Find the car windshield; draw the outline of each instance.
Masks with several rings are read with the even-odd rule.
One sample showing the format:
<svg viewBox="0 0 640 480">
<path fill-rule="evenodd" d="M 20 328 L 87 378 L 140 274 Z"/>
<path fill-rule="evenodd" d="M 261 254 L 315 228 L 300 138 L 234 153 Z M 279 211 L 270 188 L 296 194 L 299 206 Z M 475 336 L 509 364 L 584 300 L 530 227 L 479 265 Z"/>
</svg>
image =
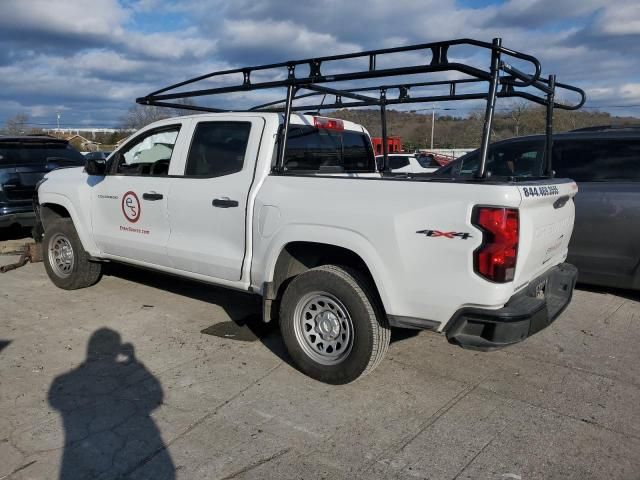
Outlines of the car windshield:
<svg viewBox="0 0 640 480">
<path fill-rule="evenodd" d="M 527 141 L 497 144 L 490 147 L 487 158 L 486 170 L 493 176 L 508 177 L 538 177 L 542 175 L 544 152 L 544 141 Z M 435 175 L 444 175 L 454 177 L 472 177 L 478 169 L 480 161 L 479 149 L 463 156 L 437 171 Z"/>
</svg>

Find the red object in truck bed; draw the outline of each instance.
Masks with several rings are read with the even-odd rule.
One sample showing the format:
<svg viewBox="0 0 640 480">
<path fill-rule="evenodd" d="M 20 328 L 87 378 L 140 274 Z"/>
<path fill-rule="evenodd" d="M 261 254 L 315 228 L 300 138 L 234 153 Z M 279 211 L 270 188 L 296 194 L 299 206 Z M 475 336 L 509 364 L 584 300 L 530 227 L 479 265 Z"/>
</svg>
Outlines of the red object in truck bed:
<svg viewBox="0 0 640 480">
<path fill-rule="evenodd" d="M 402 146 L 400 137 L 387 136 L 388 153 L 393 153 L 402 152 Z M 371 139 L 375 154 L 375 155 L 379 155 L 383 154 L 383 142 L 382 137 L 372 137 Z"/>
</svg>

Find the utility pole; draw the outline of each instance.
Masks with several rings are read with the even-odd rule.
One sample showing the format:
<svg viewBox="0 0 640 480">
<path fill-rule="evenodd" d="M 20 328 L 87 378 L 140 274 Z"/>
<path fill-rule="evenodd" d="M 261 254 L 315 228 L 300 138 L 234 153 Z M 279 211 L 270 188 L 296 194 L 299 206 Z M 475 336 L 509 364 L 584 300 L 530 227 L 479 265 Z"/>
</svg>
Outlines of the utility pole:
<svg viewBox="0 0 640 480">
<path fill-rule="evenodd" d="M 60 134 L 60 119 L 61 115 L 58 111 L 57 116 L 57 135 L 59 138 Z"/>
<path fill-rule="evenodd" d="M 434 136 L 435 115 L 435 107 L 432 107 L 432 113 L 431 132 L 431 136 L 430 149 L 433 150 Z"/>
</svg>

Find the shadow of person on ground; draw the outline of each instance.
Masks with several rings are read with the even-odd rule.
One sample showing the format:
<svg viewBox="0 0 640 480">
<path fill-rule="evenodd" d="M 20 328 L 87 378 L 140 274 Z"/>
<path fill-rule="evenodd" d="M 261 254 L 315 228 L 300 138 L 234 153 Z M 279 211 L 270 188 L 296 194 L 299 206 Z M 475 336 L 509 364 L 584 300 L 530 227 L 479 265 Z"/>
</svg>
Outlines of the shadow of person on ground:
<svg viewBox="0 0 640 480">
<path fill-rule="evenodd" d="M 160 383 L 136 357 L 133 345 L 129 343 L 121 343 L 119 332 L 106 328 L 100 328 L 92 334 L 88 343 L 86 360 L 78 367 L 56 378 L 51 385 L 48 396 L 49 404 L 61 414 L 64 426 L 65 440 L 59 479 L 64 480 L 95 478 L 104 479 L 119 478 L 131 475 L 143 466 L 151 467 L 154 473 L 147 478 L 170 480 L 175 478 L 175 467 L 158 429 L 150 415 L 163 402 L 163 391 Z"/>
</svg>

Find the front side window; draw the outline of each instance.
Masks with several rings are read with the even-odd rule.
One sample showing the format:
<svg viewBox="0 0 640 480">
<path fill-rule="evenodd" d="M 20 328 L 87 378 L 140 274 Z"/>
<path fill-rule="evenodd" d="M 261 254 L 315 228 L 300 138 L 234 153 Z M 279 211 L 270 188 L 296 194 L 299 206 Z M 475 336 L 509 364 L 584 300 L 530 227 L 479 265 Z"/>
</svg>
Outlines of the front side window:
<svg viewBox="0 0 640 480">
<path fill-rule="evenodd" d="M 241 171 L 244 165 L 244 161 L 251 129 L 251 122 L 246 122 L 221 121 L 219 122 L 202 122 L 197 125 L 189 152 L 186 166 L 185 175 L 209 178 L 233 174 Z"/>
<path fill-rule="evenodd" d="M 335 169 L 347 172 L 373 172 L 375 168 L 375 159 L 369 138 L 364 133 L 358 132 L 323 129 L 302 125 L 290 125 L 287 140 L 284 164 L 287 171 L 318 171 Z"/>
<path fill-rule="evenodd" d="M 120 151 L 117 159 L 116 174 L 133 175 L 146 175 L 159 176 L 168 175 L 172 155 L 179 131 L 179 125 L 148 133 L 139 138 L 135 139 Z"/>
</svg>

